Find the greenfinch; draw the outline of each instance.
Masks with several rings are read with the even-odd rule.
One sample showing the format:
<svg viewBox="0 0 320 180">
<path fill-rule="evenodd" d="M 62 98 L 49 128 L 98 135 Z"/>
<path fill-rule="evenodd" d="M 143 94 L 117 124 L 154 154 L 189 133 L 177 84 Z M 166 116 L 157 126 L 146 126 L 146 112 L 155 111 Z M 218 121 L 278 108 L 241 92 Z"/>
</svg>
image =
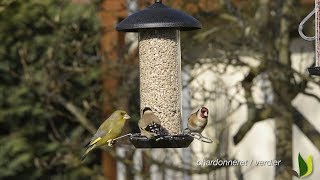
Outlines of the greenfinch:
<svg viewBox="0 0 320 180">
<path fill-rule="evenodd" d="M 143 111 L 142 116 L 138 123 L 139 128 L 141 133 L 141 135 L 145 136 L 149 139 L 153 138 L 158 135 L 160 135 L 161 127 L 161 122 L 159 119 L 152 111 L 149 107 L 147 107 L 143 109 Z"/>
<path fill-rule="evenodd" d="M 191 132 L 195 132 L 201 134 L 205 127 L 206 127 L 208 120 L 208 113 L 209 113 L 207 108 L 205 107 L 201 107 L 201 108 L 197 110 L 198 111 L 190 115 L 189 119 L 188 117 L 188 122 L 187 126 L 189 131 Z"/>
<path fill-rule="evenodd" d="M 113 112 L 113 114 L 101 124 L 94 136 L 92 137 L 90 141 L 86 146 L 87 148 L 83 156 L 82 155 L 82 160 L 85 158 L 88 153 L 94 149 L 102 146 L 112 142 L 113 140 L 121 135 L 123 127 L 124 127 L 126 120 L 130 119 L 130 117 L 126 112 L 121 110 L 116 110 L 118 111 Z"/>
</svg>

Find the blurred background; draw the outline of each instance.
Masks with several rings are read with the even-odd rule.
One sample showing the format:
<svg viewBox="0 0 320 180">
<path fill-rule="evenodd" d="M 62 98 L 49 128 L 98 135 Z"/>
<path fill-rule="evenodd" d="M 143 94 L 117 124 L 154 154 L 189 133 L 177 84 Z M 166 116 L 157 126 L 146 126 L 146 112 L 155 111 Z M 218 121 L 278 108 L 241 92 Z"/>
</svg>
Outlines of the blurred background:
<svg viewBox="0 0 320 180">
<path fill-rule="evenodd" d="M 314 65 L 314 42 L 306 42 L 299 37 L 297 29 L 300 22 L 314 7 L 314 0 L 288 0 L 284 1 L 268 0 L 188 0 L 164 0 L 163 2 L 171 7 L 184 11 L 200 20 L 203 26 L 202 30 L 181 33 L 183 96 L 183 123 L 185 128 L 188 115 L 205 104 L 209 109 L 209 123 L 203 134 L 217 141 L 212 144 L 205 144 L 195 140 L 187 149 L 136 149 L 126 141 L 120 141 L 115 148 L 99 149 L 89 154 L 84 162 L 79 161 L 85 145 L 102 122 L 116 109 L 125 109 L 132 117 L 123 133 L 138 132 L 139 107 L 138 36 L 133 33 L 118 33 L 115 29 L 116 24 L 132 13 L 142 9 L 155 1 L 134 0 L 0 0 L 0 179 L 179 179 L 192 180 L 196 179 L 225 180 L 284 180 L 297 179 L 290 174 L 292 169 L 298 171 L 298 153 L 304 158 L 312 154 L 314 164 L 313 173 L 305 179 L 315 180 L 320 178 L 320 134 L 320 110 L 320 78 L 308 76 L 307 68 Z M 232 166 L 228 167 L 210 166 L 197 166 L 197 161 L 204 159 L 211 160 L 220 159 L 253 160 L 281 160 L 280 166 Z M 312 20 L 305 26 L 305 34 L 314 35 L 314 24 Z"/>
</svg>

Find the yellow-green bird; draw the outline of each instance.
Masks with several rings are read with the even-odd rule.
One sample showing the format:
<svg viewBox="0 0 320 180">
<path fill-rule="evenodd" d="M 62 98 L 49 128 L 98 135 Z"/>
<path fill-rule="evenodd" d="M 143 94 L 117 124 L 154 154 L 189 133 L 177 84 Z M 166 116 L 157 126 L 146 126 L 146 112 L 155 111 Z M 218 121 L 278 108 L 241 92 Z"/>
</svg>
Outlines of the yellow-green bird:
<svg viewBox="0 0 320 180">
<path fill-rule="evenodd" d="M 84 159 L 89 152 L 98 147 L 105 145 L 114 139 L 120 136 L 123 128 L 127 119 L 130 119 L 130 117 L 126 112 L 121 110 L 117 110 L 106 120 L 102 123 L 95 134 L 87 145 L 86 147 L 87 147 L 86 151 L 82 157 L 82 161 Z"/>
</svg>

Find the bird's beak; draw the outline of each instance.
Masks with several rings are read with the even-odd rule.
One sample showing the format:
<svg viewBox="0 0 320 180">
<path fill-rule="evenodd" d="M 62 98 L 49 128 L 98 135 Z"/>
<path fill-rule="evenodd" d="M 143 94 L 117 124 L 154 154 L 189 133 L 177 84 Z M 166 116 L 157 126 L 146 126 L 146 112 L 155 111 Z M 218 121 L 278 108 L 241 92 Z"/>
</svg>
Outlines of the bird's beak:
<svg viewBox="0 0 320 180">
<path fill-rule="evenodd" d="M 208 117 L 206 116 L 208 116 L 208 112 L 204 112 L 204 116 Z"/>
<path fill-rule="evenodd" d="M 124 116 L 124 120 L 125 118 L 126 120 L 132 118 L 127 114 L 125 114 Z"/>
</svg>

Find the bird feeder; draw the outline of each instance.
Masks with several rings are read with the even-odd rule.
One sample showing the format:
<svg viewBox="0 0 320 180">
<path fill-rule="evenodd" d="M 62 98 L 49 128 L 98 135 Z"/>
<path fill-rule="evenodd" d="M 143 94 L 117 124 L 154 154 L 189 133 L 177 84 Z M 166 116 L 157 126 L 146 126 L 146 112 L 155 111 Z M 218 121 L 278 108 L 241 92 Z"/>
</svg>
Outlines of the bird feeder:
<svg viewBox="0 0 320 180">
<path fill-rule="evenodd" d="M 133 136 L 129 139 L 135 147 L 146 148 L 171 148 L 188 147 L 194 138 L 181 134 L 181 83 L 181 60 L 180 37 L 180 31 L 196 30 L 201 28 L 201 23 L 193 17 L 182 12 L 173 9 L 163 4 L 161 0 L 156 0 L 155 3 L 143 10 L 129 16 L 119 23 L 116 28 L 118 31 L 129 32 L 137 32 L 139 35 L 139 51 L 140 85 L 140 113 L 146 107 L 150 107 L 154 113 L 161 121 L 161 125 L 168 134 L 159 140 L 151 139 L 141 136 Z"/>
<path fill-rule="evenodd" d="M 308 68 L 309 74 L 313 75 L 320 76 L 320 0 L 315 0 L 315 6 L 314 10 L 307 15 L 301 22 L 299 25 L 298 31 L 301 37 L 306 40 L 309 41 L 314 41 L 315 39 L 315 66 L 313 67 Z M 303 28 L 304 24 L 314 15 L 315 15 L 315 36 L 311 37 L 306 36 L 303 32 Z"/>
</svg>

